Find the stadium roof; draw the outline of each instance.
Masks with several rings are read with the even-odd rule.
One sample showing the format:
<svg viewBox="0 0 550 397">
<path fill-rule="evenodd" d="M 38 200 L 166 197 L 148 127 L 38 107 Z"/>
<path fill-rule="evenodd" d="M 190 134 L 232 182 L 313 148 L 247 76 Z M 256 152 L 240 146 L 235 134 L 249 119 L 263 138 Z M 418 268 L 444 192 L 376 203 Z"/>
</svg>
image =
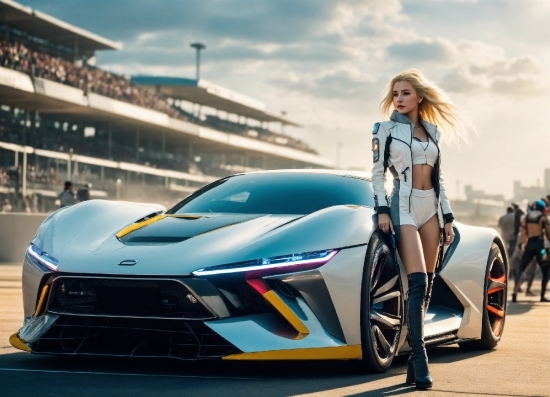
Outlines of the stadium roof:
<svg viewBox="0 0 550 397">
<path fill-rule="evenodd" d="M 8 26 L 22 31 L 55 44 L 61 45 L 71 48 L 77 48 L 79 54 L 90 54 L 97 50 L 112 49 L 121 49 L 122 45 L 85 30 L 77 27 L 46 14 L 39 11 L 10 0 L 0 0 L 0 21 Z"/>
<path fill-rule="evenodd" d="M 273 114 L 266 112 L 266 107 L 265 103 L 207 81 L 203 79 L 198 80 L 185 78 L 153 76 L 134 76 L 131 80 L 135 83 L 158 91 L 164 95 L 172 98 L 185 100 L 190 102 L 195 103 L 260 121 L 271 122 L 280 122 L 286 125 L 301 127 L 299 124 Z"/>
</svg>

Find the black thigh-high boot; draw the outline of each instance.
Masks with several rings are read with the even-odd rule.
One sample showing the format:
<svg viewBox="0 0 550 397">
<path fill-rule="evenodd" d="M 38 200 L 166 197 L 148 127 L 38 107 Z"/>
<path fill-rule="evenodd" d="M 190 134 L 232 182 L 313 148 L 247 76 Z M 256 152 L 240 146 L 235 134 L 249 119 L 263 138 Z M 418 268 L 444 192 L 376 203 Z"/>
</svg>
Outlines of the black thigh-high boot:
<svg viewBox="0 0 550 397">
<path fill-rule="evenodd" d="M 427 272 L 427 286 L 424 303 L 424 313 L 426 313 L 428 309 L 432 294 L 433 285 L 434 277 L 434 273 Z"/>
<path fill-rule="evenodd" d="M 434 277 L 434 273 L 427 272 L 427 285 L 425 297 L 424 302 L 424 315 L 427 312 L 431 299 L 433 284 Z M 411 369 L 411 373 L 415 372 L 414 371 L 414 363 L 413 356 L 412 353 L 409 357 L 407 364 Z"/>
<path fill-rule="evenodd" d="M 428 361 L 423 338 L 424 306 L 426 296 L 427 284 L 427 275 L 422 272 L 416 272 L 408 275 L 409 286 L 408 297 L 408 333 L 409 341 L 412 351 L 412 360 L 408 367 L 406 381 L 407 384 L 415 384 L 417 388 L 422 389 L 431 388 L 433 383 L 428 368 Z"/>
</svg>

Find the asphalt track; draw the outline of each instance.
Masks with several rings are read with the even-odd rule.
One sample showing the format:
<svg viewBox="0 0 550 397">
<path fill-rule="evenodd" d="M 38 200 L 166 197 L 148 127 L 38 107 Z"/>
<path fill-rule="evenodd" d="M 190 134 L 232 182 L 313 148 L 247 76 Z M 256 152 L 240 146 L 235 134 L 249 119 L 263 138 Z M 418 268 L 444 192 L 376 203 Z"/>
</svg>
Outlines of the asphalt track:
<svg viewBox="0 0 550 397">
<path fill-rule="evenodd" d="M 435 385 L 431 391 L 419 391 L 404 384 L 406 357 L 398 357 L 388 373 L 377 375 L 360 375 L 352 363 L 336 361 L 316 362 L 184 362 L 173 360 L 148 360 L 113 358 L 93 358 L 73 359 L 32 355 L 12 348 L 7 340 L 22 324 L 22 302 L 20 288 L 20 265 L 0 265 L 0 396 L 78 397 L 129 396 L 219 396 L 223 395 L 254 396 L 385 396 L 405 395 L 424 396 L 550 396 L 550 305 L 520 295 L 518 304 L 510 303 L 502 341 L 494 351 L 467 352 L 454 345 L 429 349 L 430 366 Z M 535 281 L 534 293 L 540 282 Z"/>
</svg>

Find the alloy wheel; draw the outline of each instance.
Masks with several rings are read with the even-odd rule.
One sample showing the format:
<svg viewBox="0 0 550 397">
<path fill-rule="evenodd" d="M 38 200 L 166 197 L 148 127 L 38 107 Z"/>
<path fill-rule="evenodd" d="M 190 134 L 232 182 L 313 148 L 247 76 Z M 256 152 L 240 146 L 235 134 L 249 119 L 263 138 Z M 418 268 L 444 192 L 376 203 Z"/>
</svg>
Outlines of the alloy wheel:
<svg viewBox="0 0 550 397">
<path fill-rule="evenodd" d="M 398 265 L 394 263 L 388 248 L 382 244 L 375 253 L 371 268 L 370 287 L 370 319 L 371 337 L 375 351 L 381 360 L 385 360 L 394 355 L 398 345 L 402 322 L 403 311 L 402 304 L 402 288 L 400 278 L 400 271 Z"/>
<path fill-rule="evenodd" d="M 489 322 L 492 332 L 495 337 L 500 337 L 502 330 L 505 316 L 505 312 L 507 293 L 507 281 L 506 268 L 502 257 L 499 253 L 494 259 L 488 272 L 486 305 Z"/>
</svg>

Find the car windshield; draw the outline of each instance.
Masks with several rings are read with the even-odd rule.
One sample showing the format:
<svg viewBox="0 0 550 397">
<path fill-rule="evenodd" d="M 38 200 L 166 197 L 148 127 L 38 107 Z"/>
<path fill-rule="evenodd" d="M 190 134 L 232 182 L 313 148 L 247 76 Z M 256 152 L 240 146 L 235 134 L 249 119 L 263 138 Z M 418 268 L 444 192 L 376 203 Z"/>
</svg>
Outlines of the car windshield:
<svg viewBox="0 0 550 397">
<path fill-rule="evenodd" d="M 327 207 L 348 204 L 374 207 L 372 184 L 366 180 L 349 176 L 317 173 L 266 173 L 264 174 L 255 174 L 237 175 L 220 180 L 208 185 L 194 193 L 169 210 L 168 214 L 197 213 L 213 212 L 218 213 L 269 214 L 309 214 Z"/>
</svg>

